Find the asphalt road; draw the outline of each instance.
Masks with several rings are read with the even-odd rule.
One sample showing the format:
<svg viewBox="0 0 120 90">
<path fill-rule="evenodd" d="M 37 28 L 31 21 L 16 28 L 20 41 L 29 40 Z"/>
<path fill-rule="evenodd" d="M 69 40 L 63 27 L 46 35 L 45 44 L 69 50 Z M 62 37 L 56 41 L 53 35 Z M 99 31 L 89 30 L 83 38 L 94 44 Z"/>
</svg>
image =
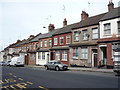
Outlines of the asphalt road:
<svg viewBox="0 0 120 90">
<path fill-rule="evenodd" d="M 13 67 L 3 66 L 2 69 L 2 80 L 0 80 L 0 84 L 2 85 L 2 88 L 11 89 L 16 89 L 33 88 L 40 88 L 44 90 L 44 89 L 46 90 L 52 88 L 118 88 L 119 85 L 120 87 L 119 80 L 120 77 L 115 76 L 113 73 L 109 73 L 91 72 L 73 71 L 60 71 L 48 70 L 48 71 L 41 69 L 25 67 Z"/>
</svg>

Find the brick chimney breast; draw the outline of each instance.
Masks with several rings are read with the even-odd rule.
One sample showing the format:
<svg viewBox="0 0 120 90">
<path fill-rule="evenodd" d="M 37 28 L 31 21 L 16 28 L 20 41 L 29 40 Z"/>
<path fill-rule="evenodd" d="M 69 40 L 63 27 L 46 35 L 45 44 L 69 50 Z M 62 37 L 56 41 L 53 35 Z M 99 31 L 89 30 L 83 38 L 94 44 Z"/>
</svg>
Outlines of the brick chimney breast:
<svg viewBox="0 0 120 90">
<path fill-rule="evenodd" d="M 67 24 L 67 22 L 66 17 L 63 22 L 63 26 L 64 28 Z"/>
<path fill-rule="evenodd" d="M 108 11 L 112 11 L 110 10 L 114 9 L 114 5 L 112 1 L 113 0 L 110 0 L 108 6 Z"/>
<path fill-rule="evenodd" d="M 55 29 L 55 28 L 54 24 L 49 24 L 48 29 L 49 32 Z"/>
<path fill-rule="evenodd" d="M 81 20 L 84 20 L 88 18 L 89 17 L 88 13 L 87 13 L 84 11 L 82 11 L 81 16 Z"/>
</svg>

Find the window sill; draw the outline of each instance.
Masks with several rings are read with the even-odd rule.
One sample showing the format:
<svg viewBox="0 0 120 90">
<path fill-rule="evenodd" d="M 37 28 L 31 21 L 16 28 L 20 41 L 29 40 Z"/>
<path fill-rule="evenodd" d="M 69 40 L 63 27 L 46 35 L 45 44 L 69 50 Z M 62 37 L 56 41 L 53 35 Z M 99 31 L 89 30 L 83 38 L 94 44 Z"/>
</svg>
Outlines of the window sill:
<svg viewBox="0 0 120 90">
<path fill-rule="evenodd" d="M 79 40 L 74 40 L 74 42 L 79 42 Z"/>
<path fill-rule="evenodd" d="M 72 57 L 72 59 L 78 59 L 78 57 Z"/>
</svg>

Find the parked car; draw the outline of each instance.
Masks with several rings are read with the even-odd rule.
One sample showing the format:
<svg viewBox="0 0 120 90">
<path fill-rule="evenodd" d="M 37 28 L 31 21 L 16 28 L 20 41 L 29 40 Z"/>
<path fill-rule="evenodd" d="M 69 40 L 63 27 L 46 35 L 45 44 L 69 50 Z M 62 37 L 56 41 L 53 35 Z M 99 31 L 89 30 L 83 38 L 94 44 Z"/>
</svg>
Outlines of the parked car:
<svg viewBox="0 0 120 90">
<path fill-rule="evenodd" d="M 0 62 L 0 65 L 3 66 L 9 66 L 10 62 L 10 60 L 8 61 L 4 61 Z"/>
<path fill-rule="evenodd" d="M 56 61 L 49 61 L 48 63 L 44 65 L 46 70 L 53 69 L 57 70 L 55 71 L 63 70 L 67 70 L 68 69 L 68 65 L 64 64 L 60 63 L 62 62 Z"/>
<path fill-rule="evenodd" d="M 10 66 L 24 66 L 24 60 L 20 57 L 14 57 L 11 59 Z"/>
</svg>

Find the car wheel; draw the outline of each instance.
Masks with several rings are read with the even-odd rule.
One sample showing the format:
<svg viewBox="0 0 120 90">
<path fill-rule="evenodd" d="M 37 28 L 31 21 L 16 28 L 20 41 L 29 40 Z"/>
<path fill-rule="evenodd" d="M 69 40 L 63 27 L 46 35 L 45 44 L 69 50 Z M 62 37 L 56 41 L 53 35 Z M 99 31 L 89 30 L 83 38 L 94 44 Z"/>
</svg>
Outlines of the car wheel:
<svg viewBox="0 0 120 90">
<path fill-rule="evenodd" d="M 45 66 L 45 70 L 49 70 L 48 66 Z"/>
<path fill-rule="evenodd" d="M 59 71 L 60 70 L 58 66 L 54 69 L 57 71 Z"/>
</svg>

